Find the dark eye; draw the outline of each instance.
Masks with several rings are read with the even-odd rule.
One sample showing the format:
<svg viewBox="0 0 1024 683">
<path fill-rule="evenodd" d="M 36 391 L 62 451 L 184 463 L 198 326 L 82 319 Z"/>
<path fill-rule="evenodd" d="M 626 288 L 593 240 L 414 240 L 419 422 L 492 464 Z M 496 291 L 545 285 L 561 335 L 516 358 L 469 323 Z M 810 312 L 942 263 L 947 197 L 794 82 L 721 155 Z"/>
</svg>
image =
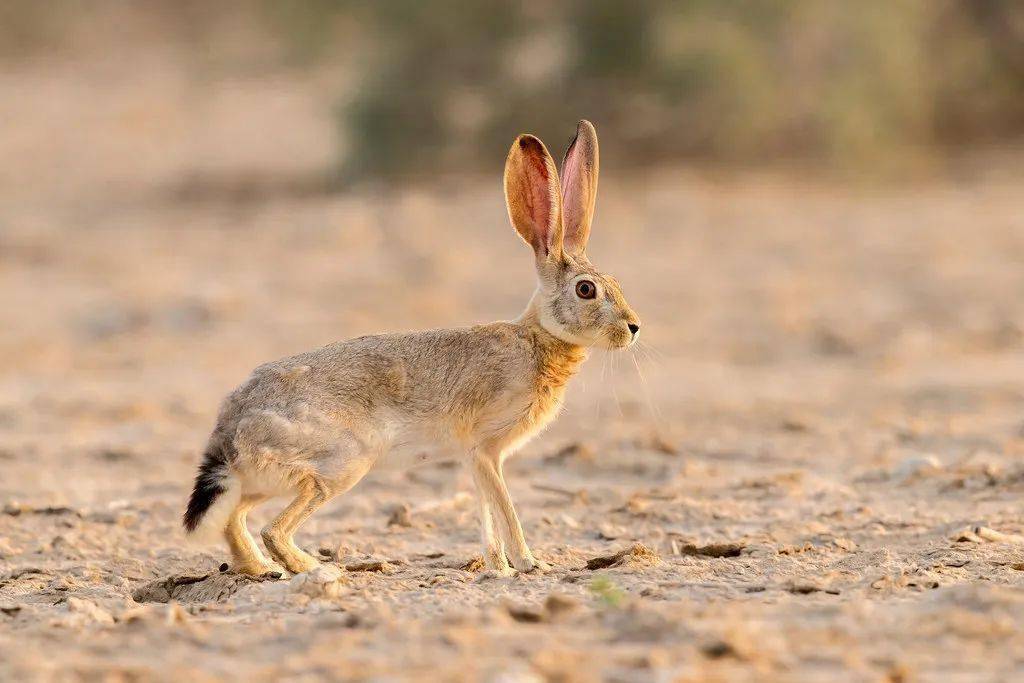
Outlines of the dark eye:
<svg viewBox="0 0 1024 683">
<path fill-rule="evenodd" d="M 577 282 L 575 289 L 577 296 L 583 299 L 593 299 L 596 295 L 596 287 L 594 283 L 588 280 L 581 280 Z"/>
</svg>

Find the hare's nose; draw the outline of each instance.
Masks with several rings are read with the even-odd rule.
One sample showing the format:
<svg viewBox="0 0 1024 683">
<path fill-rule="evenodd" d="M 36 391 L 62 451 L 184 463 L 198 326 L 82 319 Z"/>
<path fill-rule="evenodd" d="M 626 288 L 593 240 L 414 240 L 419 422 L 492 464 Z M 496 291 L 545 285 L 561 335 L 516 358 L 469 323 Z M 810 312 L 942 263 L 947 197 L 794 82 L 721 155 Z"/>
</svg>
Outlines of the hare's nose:
<svg viewBox="0 0 1024 683">
<path fill-rule="evenodd" d="M 631 322 L 627 324 L 628 328 L 633 336 L 637 334 L 640 328 L 640 324 Z"/>
</svg>

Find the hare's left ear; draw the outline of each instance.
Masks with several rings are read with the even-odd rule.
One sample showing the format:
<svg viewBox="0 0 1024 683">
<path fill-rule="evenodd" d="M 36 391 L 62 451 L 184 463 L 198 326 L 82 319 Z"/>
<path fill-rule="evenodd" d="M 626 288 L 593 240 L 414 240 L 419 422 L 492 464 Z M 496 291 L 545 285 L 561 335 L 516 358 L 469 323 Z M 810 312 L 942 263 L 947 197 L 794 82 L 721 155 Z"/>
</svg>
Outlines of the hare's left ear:
<svg viewBox="0 0 1024 683">
<path fill-rule="evenodd" d="M 580 254 L 585 251 L 589 236 L 595 207 L 599 170 L 599 154 L 597 134 L 593 125 L 588 120 L 581 120 L 578 124 L 576 136 L 570 144 L 562 161 L 561 180 L 561 188 L 563 204 L 564 250 L 571 254 Z"/>
<path fill-rule="evenodd" d="M 563 251 L 563 232 L 558 175 L 553 160 L 542 142 L 533 135 L 523 134 L 516 138 L 507 157 L 504 176 L 504 185 L 507 207 L 511 222 L 518 233 L 533 249 L 538 264 L 561 259 Z"/>
</svg>

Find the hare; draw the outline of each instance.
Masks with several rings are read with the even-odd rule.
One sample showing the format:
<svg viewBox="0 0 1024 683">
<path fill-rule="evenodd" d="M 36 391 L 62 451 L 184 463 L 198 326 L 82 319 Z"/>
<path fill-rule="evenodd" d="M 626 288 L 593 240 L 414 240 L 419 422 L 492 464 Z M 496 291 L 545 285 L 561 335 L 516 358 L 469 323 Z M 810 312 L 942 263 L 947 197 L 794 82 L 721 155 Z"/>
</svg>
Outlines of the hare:
<svg viewBox="0 0 1024 683">
<path fill-rule="evenodd" d="M 529 549 L 502 473 L 503 461 L 553 420 L 560 409 L 567 383 L 586 358 L 589 347 L 621 349 L 635 342 L 640 322 L 625 300 L 617 282 L 591 265 L 585 253 L 594 211 L 599 169 L 598 140 L 593 125 L 583 120 L 564 156 L 561 178 L 547 149 L 538 138 L 525 133 L 514 140 L 505 164 L 504 191 L 511 224 L 534 252 L 538 285 L 525 311 L 515 320 L 465 328 L 359 337 L 261 366 L 223 402 L 182 521 L 188 534 L 223 533 L 231 552 L 233 571 L 254 575 L 306 572 L 320 563 L 293 543 L 294 532 L 319 506 L 352 488 L 374 466 L 459 458 L 470 467 L 478 494 L 486 568 L 503 574 L 548 569 Z M 256 545 L 246 526 L 247 511 L 275 496 L 295 497 L 261 533 L 270 559 Z"/>
</svg>

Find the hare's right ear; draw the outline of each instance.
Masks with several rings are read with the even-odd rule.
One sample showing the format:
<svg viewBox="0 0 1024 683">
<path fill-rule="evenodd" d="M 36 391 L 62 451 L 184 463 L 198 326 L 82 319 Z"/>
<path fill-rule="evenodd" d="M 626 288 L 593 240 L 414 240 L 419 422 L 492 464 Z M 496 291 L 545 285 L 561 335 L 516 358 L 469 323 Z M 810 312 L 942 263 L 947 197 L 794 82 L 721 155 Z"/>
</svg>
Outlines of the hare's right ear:
<svg viewBox="0 0 1024 683">
<path fill-rule="evenodd" d="M 595 208 L 599 171 L 599 154 L 597 134 L 593 125 L 588 120 L 580 120 L 577 127 L 577 134 L 567 149 L 562 162 L 561 190 L 563 199 L 564 245 L 567 252 L 574 255 L 584 253 L 588 241 Z"/>
<path fill-rule="evenodd" d="M 519 135 L 512 145 L 506 161 L 504 176 L 504 186 L 506 201 L 511 223 L 518 233 L 533 249 L 539 262 L 561 257 L 563 236 L 561 213 L 561 197 L 557 170 L 553 160 L 542 142 L 533 135 Z"/>
</svg>

